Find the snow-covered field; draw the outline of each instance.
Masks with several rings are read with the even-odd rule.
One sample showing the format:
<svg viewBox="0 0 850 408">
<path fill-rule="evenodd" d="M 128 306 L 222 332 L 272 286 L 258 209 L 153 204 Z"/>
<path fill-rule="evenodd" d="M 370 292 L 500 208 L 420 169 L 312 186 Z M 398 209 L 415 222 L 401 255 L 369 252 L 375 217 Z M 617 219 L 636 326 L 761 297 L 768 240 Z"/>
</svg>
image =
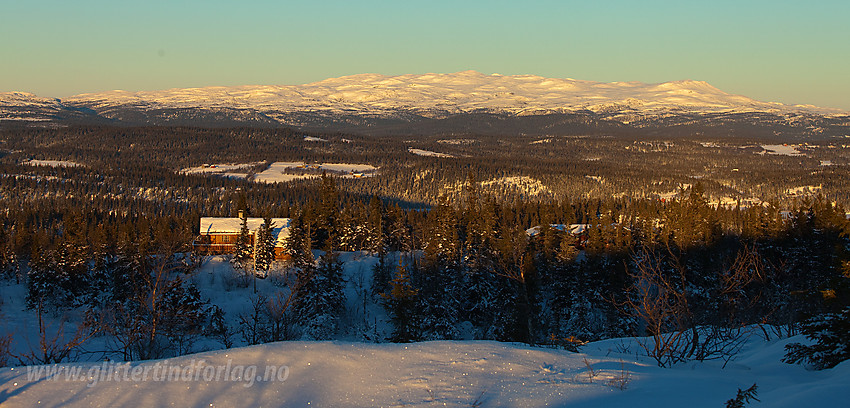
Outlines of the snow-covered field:
<svg viewBox="0 0 850 408">
<path fill-rule="evenodd" d="M 437 143 L 453 145 L 468 145 L 473 144 L 479 142 L 475 139 L 440 139 L 442 140 L 437 140 Z"/>
<path fill-rule="evenodd" d="M 832 369 L 818 372 L 780 362 L 784 345 L 799 338 L 770 341 L 753 340 L 739 358 L 724 369 L 721 363 L 692 363 L 668 369 L 659 368 L 634 354 L 637 346 L 630 340 L 610 340 L 586 345 L 581 353 L 485 341 L 444 341 L 407 344 L 381 344 L 338 342 L 283 342 L 196 354 L 170 359 L 123 364 L 83 363 L 65 365 L 64 370 L 51 378 L 33 378 L 39 367 L 0 368 L 0 404 L 11 406 L 49 406 L 86 407 L 94 406 L 269 407 L 399 407 L 403 406 L 516 407 L 721 407 L 740 390 L 757 383 L 760 402 L 753 402 L 750 407 L 844 407 L 850 396 L 850 363 L 844 363 Z M 164 373 L 179 370 L 181 374 L 168 377 Z M 66 378 L 75 369 L 80 374 Z"/>
<path fill-rule="evenodd" d="M 23 163 L 23 164 L 28 165 L 34 166 L 57 167 L 77 167 L 82 165 L 75 162 L 70 161 L 58 160 L 30 160 Z"/>
<path fill-rule="evenodd" d="M 763 150 L 762 154 L 766 153 L 776 155 L 799 156 L 806 155 L 799 151 L 796 146 L 792 145 L 782 144 L 784 145 L 761 145 Z"/>
<path fill-rule="evenodd" d="M 247 170 L 252 167 L 260 164 L 263 162 L 254 162 L 256 163 L 233 164 L 205 164 L 201 166 L 186 168 L 179 171 L 182 174 L 195 174 L 216 175 L 235 178 L 245 178 L 247 175 Z"/>
<path fill-rule="evenodd" d="M 254 181 L 265 183 L 286 182 L 301 179 L 318 177 L 316 174 L 292 174 L 287 172 L 291 169 L 305 166 L 304 162 L 274 162 L 265 170 L 259 173 L 254 176 Z"/>
<path fill-rule="evenodd" d="M 314 178 L 319 177 L 319 171 L 325 171 L 335 173 L 345 178 L 370 177 L 374 175 L 378 168 L 368 164 L 328 163 L 308 165 L 302 162 L 275 162 L 270 165 L 268 169 L 255 175 L 254 181 L 266 183 L 285 182 L 301 179 Z M 295 169 L 306 169 L 313 170 L 313 173 L 291 173 Z"/>
<path fill-rule="evenodd" d="M 448 154 L 442 153 L 425 150 L 421 149 L 413 148 L 408 148 L 408 152 L 416 155 L 423 156 L 433 157 L 446 158 L 451 158 L 455 156 Z"/>
<path fill-rule="evenodd" d="M 266 183 L 287 182 L 295 180 L 314 178 L 319 177 L 320 172 L 325 170 L 345 178 L 373 177 L 378 168 L 368 164 L 330 163 L 308 165 L 303 162 L 275 162 L 270 164 L 268 168 L 261 172 L 254 175 L 251 179 L 256 182 Z M 217 164 L 181 169 L 180 174 L 205 174 L 243 178 L 248 175 L 244 172 L 248 168 L 262 163 L 258 162 L 245 164 Z M 295 170 L 302 170 L 301 173 Z M 311 171 L 307 173 L 302 171 Z"/>
<path fill-rule="evenodd" d="M 360 164 L 338 163 L 324 163 L 320 165 L 321 169 L 335 172 L 350 173 L 361 173 L 374 172 L 379 168 L 368 164 Z"/>
</svg>

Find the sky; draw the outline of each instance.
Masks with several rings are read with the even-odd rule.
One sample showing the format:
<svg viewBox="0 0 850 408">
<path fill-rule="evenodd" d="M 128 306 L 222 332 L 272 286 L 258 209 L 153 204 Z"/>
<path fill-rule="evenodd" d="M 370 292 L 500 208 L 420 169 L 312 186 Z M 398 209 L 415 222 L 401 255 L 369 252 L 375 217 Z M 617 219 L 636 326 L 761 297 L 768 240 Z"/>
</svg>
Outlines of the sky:
<svg viewBox="0 0 850 408">
<path fill-rule="evenodd" d="M 75 94 L 119 89 L 133 91 L 188 87 L 245 85 L 295 85 L 361 73 L 400 74 L 447 73 L 468 70 L 506 75 L 525 74 L 606 82 L 619 81 L 661 82 L 686 79 L 703 80 L 727 92 L 749 96 L 759 100 L 850 109 L 850 0 L 634 1 L 370 0 L 325 1 L 115 0 L 0 0 L 0 91 L 24 91 L 47 97 L 66 97 Z"/>
</svg>

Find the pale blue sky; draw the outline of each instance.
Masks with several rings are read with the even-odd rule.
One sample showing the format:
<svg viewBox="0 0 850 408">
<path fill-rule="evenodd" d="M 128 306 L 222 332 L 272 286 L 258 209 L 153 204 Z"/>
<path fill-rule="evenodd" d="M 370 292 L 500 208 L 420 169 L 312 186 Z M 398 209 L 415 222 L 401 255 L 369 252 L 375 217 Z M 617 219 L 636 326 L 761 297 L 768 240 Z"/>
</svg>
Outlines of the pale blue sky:
<svg viewBox="0 0 850 408">
<path fill-rule="evenodd" d="M 769 101 L 810 104 L 850 109 L 850 1 L 737 0 L 691 1 L 406 1 L 360 0 L 338 1 L 217 1 L 152 0 L 127 2 L 115 0 L 0 0 L 0 91 L 28 91 L 43 96 L 63 97 L 79 93 L 119 89 L 134 91 L 196 86 L 262 84 L 301 84 L 339 76 L 363 73 L 397 74 L 475 70 L 485 73 L 524 74 L 602 81 L 629 81 L 658 82 L 683 79 L 705 80 L 723 90 Z"/>
</svg>

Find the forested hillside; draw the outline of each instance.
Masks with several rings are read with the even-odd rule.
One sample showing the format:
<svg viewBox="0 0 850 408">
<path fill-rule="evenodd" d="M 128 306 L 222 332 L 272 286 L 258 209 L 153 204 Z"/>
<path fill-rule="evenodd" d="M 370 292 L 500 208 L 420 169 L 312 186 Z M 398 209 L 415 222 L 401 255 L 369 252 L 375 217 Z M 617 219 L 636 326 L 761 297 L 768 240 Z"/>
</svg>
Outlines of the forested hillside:
<svg viewBox="0 0 850 408">
<path fill-rule="evenodd" d="M 574 349 L 584 341 L 631 335 L 674 333 L 681 345 L 655 355 L 662 366 L 692 358 L 724 358 L 733 352 L 743 328 L 755 324 L 794 334 L 809 317 L 839 312 L 848 304 L 848 222 L 845 216 L 847 151 L 841 144 L 773 145 L 768 141 L 631 140 L 600 137 L 533 139 L 475 137 L 403 140 L 335 134 L 305 134 L 286 130 L 159 128 L 69 128 L 4 132 L 0 184 L 0 267 L 6 280 L 27 284 L 27 307 L 41 314 L 84 309 L 89 326 L 123 341 L 120 358 L 152 358 L 182 353 L 179 340 L 188 334 L 218 336 L 249 326 L 230 324 L 187 280 L 204 259 L 190 254 L 200 216 L 234 216 L 241 208 L 253 216 L 293 218 L 288 250 L 294 261 L 280 267 L 289 272 L 284 299 L 257 306 L 250 343 L 296 338 L 327 339 L 356 336 L 373 342 L 468 338 L 547 344 Z M 369 286 L 371 301 L 384 307 L 394 329 L 386 338 L 340 324 L 346 308 L 338 251 L 366 251 L 378 258 Z M 285 183 L 258 183 L 251 176 L 282 160 L 316 163 L 361 163 L 378 167 L 376 174 L 361 179 L 328 172 Z M 249 163 L 237 175 L 189 174 L 181 169 L 213 163 Z M 151 309 L 146 302 L 155 293 L 166 298 L 168 307 Z M 414 154 L 409 148 L 442 153 L 443 157 Z M 150 322 L 162 325 L 152 335 Z M 317 259 L 310 249 L 324 250 Z"/>
</svg>

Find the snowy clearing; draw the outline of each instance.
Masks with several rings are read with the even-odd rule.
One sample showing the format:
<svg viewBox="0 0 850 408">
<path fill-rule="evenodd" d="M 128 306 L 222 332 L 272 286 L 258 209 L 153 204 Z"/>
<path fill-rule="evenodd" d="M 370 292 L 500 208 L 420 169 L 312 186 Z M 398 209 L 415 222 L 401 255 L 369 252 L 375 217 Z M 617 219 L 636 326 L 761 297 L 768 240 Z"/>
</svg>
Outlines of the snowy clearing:
<svg viewBox="0 0 850 408">
<path fill-rule="evenodd" d="M 261 162 L 257 162 L 255 163 L 231 164 L 205 164 L 201 166 L 187 168 L 180 170 L 180 173 L 184 174 L 225 173 L 243 170 L 256 165 L 261 164 Z"/>
<path fill-rule="evenodd" d="M 537 179 L 525 176 L 512 176 L 481 182 L 481 187 L 495 189 L 502 189 L 506 188 L 518 190 L 523 193 L 530 196 L 537 196 L 542 194 L 551 193 L 550 189 Z"/>
<path fill-rule="evenodd" d="M 761 145 L 761 148 L 765 150 L 759 154 L 765 154 L 794 156 L 804 156 L 805 154 L 799 151 L 796 146 L 790 145 Z"/>
<path fill-rule="evenodd" d="M 572 224 L 568 225 L 564 224 L 550 224 L 550 227 L 556 230 L 563 232 L 568 232 L 573 235 L 578 235 L 584 233 L 592 225 L 588 224 Z M 539 234 L 542 226 L 536 226 L 526 230 L 526 234 L 531 237 L 535 236 Z"/>
<path fill-rule="evenodd" d="M 254 176 L 254 181 L 266 183 L 285 182 L 302 179 L 318 178 L 323 170 L 345 178 L 358 178 L 374 176 L 378 168 L 368 164 L 333 163 L 315 164 L 308 165 L 303 162 L 275 162 L 270 165 L 268 169 Z"/>
<path fill-rule="evenodd" d="M 254 163 L 232 164 L 205 164 L 201 166 L 186 168 L 179 171 L 180 174 L 190 174 L 213 175 L 236 178 L 245 178 L 249 169 L 252 167 L 262 164 L 262 162 L 256 162 Z"/>
<path fill-rule="evenodd" d="M 302 179 L 319 177 L 315 174 L 295 174 L 287 173 L 290 169 L 301 168 L 307 168 L 304 162 L 274 162 L 265 170 L 255 175 L 253 179 L 255 182 L 268 183 L 285 182 Z"/>
<path fill-rule="evenodd" d="M 61 167 L 77 167 L 82 165 L 71 161 L 55 160 L 30 160 L 23 163 L 25 165 L 35 166 L 54 167 L 54 168 Z"/>
<path fill-rule="evenodd" d="M 250 179 L 255 182 L 266 183 L 288 182 L 296 180 L 318 178 L 323 170 L 344 178 L 358 178 L 374 176 L 378 168 L 368 164 L 331 163 L 317 164 L 307 164 L 303 162 L 273 162 L 263 171 L 254 175 Z M 247 172 L 249 168 L 262 164 L 261 162 L 241 164 L 205 164 L 201 166 L 183 169 L 178 172 L 182 174 L 197 174 L 214 175 L 227 177 L 244 178 L 248 176 Z"/>
<path fill-rule="evenodd" d="M 452 158 L 455 157 L 449 154 L 441 153 L 420 149 L 412 148 L 408 148 L 408 152 L 416 155 L 423 156 L 443 158 Z"/>
<path fill-rule="evenodd" d="M 437 141 L 437 143 L 455 145 L 467 145 L 477 143 L 477 139 L 442 139 Z"/>
<path fill-rule="evenodd" d="M 581 353 L 486 341 L 441 341 L 406 344 L 377 344 L 338 342 L 283 342 L 189 355 L 176 358 L 123 364 L 93 363 L 68 364 L 50 379 L 34 379 L 38 366 L 0 369 L 0 401 L 13 406 L 157 406 L 174 405 L 186 407 L 262 406 L 284 407 L 321 406 L 387 407 L 392 406 L 451 406 L 526 407 L 549 406 L 589 407 L 720 407 L 738 391 L 757 383 L 760 402 L 750 405 L 756 407 L 842 406 L 850 396 L 850 362 L 826 371 L 807 371 L 804 367 L 780 363 L 785 344 L 801 339 L 794 338 L 775 341 L 752 340 L 736 361 L 721 369 L 722 362 L 691 363 L 664 370 L 635 355 L 637 345 L 631 340 L 609 340 L 586 345 Z M 181 372 L 169 379 L 165 370 Z M 222 373 L 216 381 L 216 369 Z"/>
<path fill-rule="evenodd" d="M 324 163 L 319 165 L 321 169 L 329 171 L 337 172 L 352 173 L 359 173 L 372 172 L 377 170 L 378 168 L 374 166 L 367 164 L 360 164 L 338 163 Z"/>
<path fill-rule="evenodd" d="M 322 138 L 310 136 L 305 136 L 303 140 L 305 141 L 312 142 L 327 142 L 327 140 Z"/>
</svg>

